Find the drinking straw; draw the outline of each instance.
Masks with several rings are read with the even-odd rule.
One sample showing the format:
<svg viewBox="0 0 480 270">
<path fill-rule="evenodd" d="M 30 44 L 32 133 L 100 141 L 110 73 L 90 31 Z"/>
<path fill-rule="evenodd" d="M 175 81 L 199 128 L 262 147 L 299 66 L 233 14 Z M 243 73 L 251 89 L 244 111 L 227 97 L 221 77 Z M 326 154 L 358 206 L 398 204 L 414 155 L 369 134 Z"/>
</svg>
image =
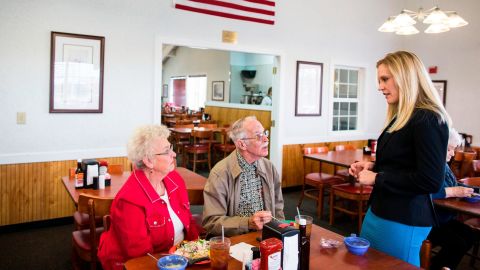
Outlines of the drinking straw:
<svg viewBox="0 0 480 270">
<path fill-rule="evenodd" d="M 296 207 L 299 218 L 299 220 L 301 215 L 298 207 L 298 206 Z"/>
<path fill-rule="evenodd" d="M 222 224 L 222 244 L 224 241 L 224 227 Z"/>
<path fill-rule="evenodd" d="M 157 261 L 159 260 L 151 254 L 149 253 L 146 254 L 151 257 Z"/>
</svg>

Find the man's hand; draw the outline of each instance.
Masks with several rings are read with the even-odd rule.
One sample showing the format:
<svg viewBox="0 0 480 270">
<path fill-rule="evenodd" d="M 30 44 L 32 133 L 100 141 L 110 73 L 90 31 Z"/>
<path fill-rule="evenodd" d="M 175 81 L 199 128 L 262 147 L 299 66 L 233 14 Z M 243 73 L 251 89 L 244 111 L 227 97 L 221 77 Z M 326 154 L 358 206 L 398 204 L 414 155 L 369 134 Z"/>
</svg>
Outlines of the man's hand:
<svg viewBox="0 0 480 270">
<path fill-rule="evenodd" d="M 270 222 L 272 219 L 272 213 L 269 211 L 259 211 L 254 214 L 254 215 L 250 217 L 248 222 L 250 230 L 251 229 L 258 230 L 262 230 L 264 224 Z"/>
</svg>

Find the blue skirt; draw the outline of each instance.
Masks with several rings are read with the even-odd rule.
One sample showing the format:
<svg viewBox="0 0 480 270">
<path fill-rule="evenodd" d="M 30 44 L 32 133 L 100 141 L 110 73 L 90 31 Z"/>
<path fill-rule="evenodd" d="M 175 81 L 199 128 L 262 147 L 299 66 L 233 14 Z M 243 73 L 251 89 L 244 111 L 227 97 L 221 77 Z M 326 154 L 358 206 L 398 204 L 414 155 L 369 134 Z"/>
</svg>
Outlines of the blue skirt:
<svg viewBox="0 0 480 270">
<path fill-rule="evenodd" d="M 420 266 L 420 250 L 422 243 L 427 237 L 432 227 L 419 227 L 407 225 L 381 218 L 377 216 L 369 209 L 366 214 L 362 227 L 360 236 L 370 241 L 371 247 L 412 264 L 418 267 Z"/>
</svg>

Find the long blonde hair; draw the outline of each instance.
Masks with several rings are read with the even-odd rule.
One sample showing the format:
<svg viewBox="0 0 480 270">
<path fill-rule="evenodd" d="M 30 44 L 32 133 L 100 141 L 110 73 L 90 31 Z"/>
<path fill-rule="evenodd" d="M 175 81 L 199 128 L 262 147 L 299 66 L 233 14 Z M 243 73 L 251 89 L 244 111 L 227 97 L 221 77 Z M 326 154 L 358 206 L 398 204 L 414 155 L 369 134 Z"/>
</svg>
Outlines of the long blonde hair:
<svg viewBox="0 0 480 270">
<path fill-rule="evenodd" d="M 396 115 L 396 120 L 390 127 L 388 132 L 398 131 L 405 126 L 412 116 L 414 109 L 425 109 L 434 112 L 442 122 L 446 122 L 450 128 L 451 124 L 451 119 L 444 107 L 440 99 L 438 92 L 435 88 L 422 62 L 415 54 L 404 51 L 399 51 L 387 54 L 385 57 L 377 62 L 377 68 L 382 64 L 388 68 L 392 75 L 399 93 L 399 102 L 395 104 L 388 104 L 386 124 L 386 127 Z"/>
</svg>

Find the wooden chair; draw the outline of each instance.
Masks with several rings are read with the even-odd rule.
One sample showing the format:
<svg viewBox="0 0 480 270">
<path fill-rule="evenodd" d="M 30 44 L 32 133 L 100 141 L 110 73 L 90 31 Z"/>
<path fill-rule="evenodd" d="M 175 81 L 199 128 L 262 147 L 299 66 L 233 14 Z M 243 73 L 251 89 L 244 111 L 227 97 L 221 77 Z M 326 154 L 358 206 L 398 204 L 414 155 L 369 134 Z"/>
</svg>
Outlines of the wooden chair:
<svg viewBox="0 0 480 270">
<path fill-rule="evenodd" d="M 463 161 L 463 151 L 455 151 L 454 157 L 453 158 L 450 164 L 450 168 L 454 174 L 457 179 L 460 178 L 460 168 Z"/>
<path fill-rule="evenodd" d="M 211 168 L 211 142 L 213 139 L 213 130 L 193 130 L 192 133 L 193 140 L 193 144 L 188 144 L 184 146 L 184 155 L 183 155 L 185 162 L 185 168 L 189 162 L 193 162 L 193 170 L 195 173 L 197 163 L 207 163 L 210 170 Z M 199 159 L 200 154 L 206 155 L 204 159 Z M 207 140 L 207 143 L 201 143 L 200 140 Z M 192 154 L 192 158 L 190 158 L 190 154 Z"/>
<path fill-rule="evenodd" d="M 236 147 L 230 139 L 226 130 L 222 130 L 221 134 L 222 140 L 220 144 L 215 144 L 213 147 L 216 158 L 218 160 L 224 159 L 225 157 L 236 149 Z"/>
<path fill-rule="evenodd" d="M 348 169 L 342 169 L 338 170 L 336 165 L 334 165 L 334 169 L 335 175 L 342 177 L 346 180 L 348 180 L 349 174 Z M 353 145 L 348 144 L 344 145 L 336 145 L 335 147 L 335 151 L 354 150 L 356 150 L 356 147 Z"/>
<path fill-rule="evenodd" d="M 429 270 L 431 265 L 431 254 L 432 246 L 431 242 L 427 239 L 423 241 L 422 244 L 420 251 L 420 266 L 422 269 Z"/>
<path fill-rule="evenodd" d="M 358 218 L 358 232 L 362 231 L 361 230 L 362 222 L 367 210 L 366 205 L 372 191 L 372 187 L 354 183 L 354 180 L 350 183 L 335 185 L 331 186 L 330 199 L 330 218 L 329 223 L 333 226 L 335 210 L 339 211 Z M 338 202 L 345 203 L 349 201 L 356 202 L 356 208 L 345 206 L 336 203 Z M 336 197 L 342 198 L 344 202 L 336 200 Z"/>
<path fill-rule="evenodd" d="M 73 268 L 76 269 L 79 263 L 79 259 L 90 263 L 90 269 L 96 269 L 97 263 L 97 252 L 100 235 L 104 231 L 104 227 L 97 227 L 95 220 L 98 217 L 103 220 L 103 216 L 109 214 L 113 199 L 100 197 L 84 194 L 80 194 L 78 204 L 78 211 L 82 213 L 88 213 L 90 222 L 89 223 L 89 229 L 79 230 L 72 232 L 72 258 Z"/>
<path fill-rule="evenodd" d="M 476 152 L 464 152 L 463 155 L 463 160 L 460 169 L 460 177 L 458 178 L 462 178 L 470 176 L 473 174 L 472 167 L 473 169 L 472 164 L 473 161 L 476 157 Z"/>
<path fill-rule="evenodd" d="M 201 123 L 203 122 L 199 123 L 198 127 L 201 127 L 210 129 L 214 129 L 218 127 L 218 124 L 216 123 L 203 123 L 205 122 Z"/>
<path fill-rule="evenodd" d="M 472 160 L 472 176 L 475 177 L 480 177 L 480 160 Z"/>
<path fill-rule="evenodd" d="M 304 172 L 304 179 L 302 187 L 302 191 L 301 196 L 298 203 L 298 207 L 301 207 L 304 197 L 307 197 L 316 200 L 317 204 L 317 214 L 319 218 L 322 218 L 323 214 L 324 197 L 328 189 L 334 184 L 338 184 L 344 182 L 342 178 L 329 174 L 322 172 L 322 162 L 320 162 L 319 168 L 319 172 L 306 173 L 307 169 L 307 158 L 304 156 L 303 158 Z M 309 154 L 322 153 L 327 153 L 329 148 L 325 146 L 323 147 L 307 147 L 303 149 L 304 155 Z M 307 189 L 307 186 L 313 187 L 313 189 Z M 311 194 L 311 192 L 316 192 L 318 195 Z"/>
<path fill-rule="evenodd" d="M 114 175 L 122 175 L 124 171 L 124 167 L 123 164 L 109 164 L 107 170 L 109 174 Z"/>
</svg>

